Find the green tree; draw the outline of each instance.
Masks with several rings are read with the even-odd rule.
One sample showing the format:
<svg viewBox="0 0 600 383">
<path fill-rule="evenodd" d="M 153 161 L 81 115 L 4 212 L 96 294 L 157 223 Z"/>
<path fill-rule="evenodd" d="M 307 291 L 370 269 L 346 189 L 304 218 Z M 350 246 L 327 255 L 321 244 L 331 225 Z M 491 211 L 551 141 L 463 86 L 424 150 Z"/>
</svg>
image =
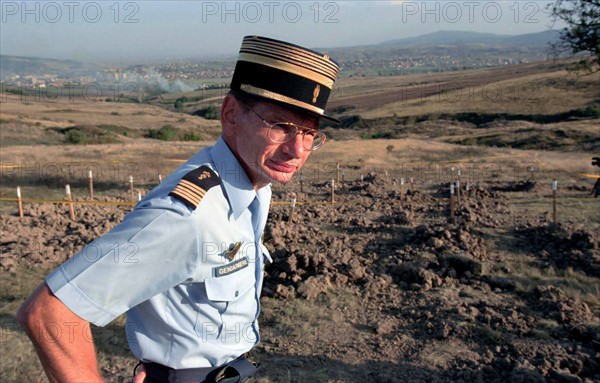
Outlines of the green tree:
<svg viewBox="0 0 600 383">
<path fill-rule="evenodd" d="M 158 129 L 152 129 L 148 131 L 147 137 L 161 140 L 166 141 L 170 141 L 174 139 L 177 133 L 177 131 L 172 125 L 168 124 Z"/>
<path fill-rule="evenodd" d="M 206 119 L 213 120 L 218 120 L 220 117 L 220 109 L 212 105 L 211 105 L 196 111 L 192 114 L 202 117 Z"/>
<path fill-rule="evenodd" d="M 183 108 L 184 104 L 185 103 L 189 101 L 189 99 L 185 96 L 184 96 L 177 98 L 174 104 L 175 109 L 179 110 L 179 109 Z"/>
<path fill-rule="evenodd" d="M 600 0 L 557 0 L 548 6 L 555 22 L 559 20 L 564 22 L 567 26 L 560 31 L 560 41 L 551 46 L 556 54 L 569 51 L 574 54 L 588 52 L 592 55 L 583 59 L 579 63 L 581 68 L 593 72 L 600 70 Z"/>
</svg>

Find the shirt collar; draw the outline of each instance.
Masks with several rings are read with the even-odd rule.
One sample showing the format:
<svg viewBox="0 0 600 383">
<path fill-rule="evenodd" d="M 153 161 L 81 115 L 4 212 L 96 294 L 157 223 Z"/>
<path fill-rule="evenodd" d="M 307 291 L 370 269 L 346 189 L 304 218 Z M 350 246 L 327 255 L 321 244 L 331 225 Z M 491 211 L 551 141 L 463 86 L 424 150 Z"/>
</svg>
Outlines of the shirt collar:
<svg viewBox="0 0 600 383">
<path fill-rule="evenodd" d="M 210 151 L 211 161 L 220 177 L 234 215 L 236 219 L 246 210 L 255 198 L 258 198 L 261 208 L 268 207 L 270 196 L 270 185 L 255 191 L 253 186 L 245 171 L 222 137 L 220 137 Z"/>
</svg>

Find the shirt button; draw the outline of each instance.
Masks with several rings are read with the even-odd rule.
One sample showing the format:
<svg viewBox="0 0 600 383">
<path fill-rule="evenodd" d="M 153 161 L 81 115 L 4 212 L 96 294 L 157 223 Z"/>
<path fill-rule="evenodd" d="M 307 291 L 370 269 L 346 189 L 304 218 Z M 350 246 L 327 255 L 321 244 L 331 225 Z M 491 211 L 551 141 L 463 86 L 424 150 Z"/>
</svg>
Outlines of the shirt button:
<svg viewBox="0 0 600 383">
<path fill-rule="evenodd" d="M 236 291 L 235 293 L 235 297 L 238 297 L 239 293 L 239 291 Z"/>
</svg>

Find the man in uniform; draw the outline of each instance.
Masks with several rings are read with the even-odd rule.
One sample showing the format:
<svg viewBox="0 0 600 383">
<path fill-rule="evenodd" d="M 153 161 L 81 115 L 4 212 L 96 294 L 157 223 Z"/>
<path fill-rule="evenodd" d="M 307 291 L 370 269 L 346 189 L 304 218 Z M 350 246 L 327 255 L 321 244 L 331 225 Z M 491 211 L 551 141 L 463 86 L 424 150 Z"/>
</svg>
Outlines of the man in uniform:
<svg viewBox="0 0 600 383">
<path fill-rule="evenodd" d="M 242 381 L 255 373 L 256 366 L 242 356 L 259 342 L 258 319 L 264 262 L 272 260 L 261 241 L 270 203 L 272 181 L 286 182 L 299 170 L 311 153 L 326 141 L 319 129 L 319 120 L 326 117 L 324 109 L 339 68 L 328 56 L 288 43 L 258 36 L 246 36 L 243 41 L 229 93 L 224 99 L 221 110 L 222 134 L 214 146 L 201 150 L 143 199 L 121 224 L 87 246 L 74 257 L 56 269 L 20 308 L 16 316 L 31 339 L 47 375 L 52 382 L 102 382 L 88 323 L 104 326 L 122 314 L 127 313 L 126 331 L 131 351 L 141 362 L 135 382 L 213 382 Z"/>
</svg>

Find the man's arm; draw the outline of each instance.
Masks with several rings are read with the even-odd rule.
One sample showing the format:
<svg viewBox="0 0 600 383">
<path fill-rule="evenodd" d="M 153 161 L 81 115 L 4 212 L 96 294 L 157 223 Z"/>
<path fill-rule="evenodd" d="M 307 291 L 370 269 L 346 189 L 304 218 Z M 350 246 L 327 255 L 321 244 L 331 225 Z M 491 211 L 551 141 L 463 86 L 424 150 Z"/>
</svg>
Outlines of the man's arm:
<svg viewBox="0 0 600 383">
<path fill-rule="evenodd" d="M 76 315 L 58 299 L 54 295 L 44 282 L 32 294 L 21 306 L 17 313 L 17 319 L 32 341 L 49 380 L 57 383 L 80 382 L 103 382 L 104 380 L 98 371 L 97 358 L 92 339 L 90 324 Z"/>
</svg>

